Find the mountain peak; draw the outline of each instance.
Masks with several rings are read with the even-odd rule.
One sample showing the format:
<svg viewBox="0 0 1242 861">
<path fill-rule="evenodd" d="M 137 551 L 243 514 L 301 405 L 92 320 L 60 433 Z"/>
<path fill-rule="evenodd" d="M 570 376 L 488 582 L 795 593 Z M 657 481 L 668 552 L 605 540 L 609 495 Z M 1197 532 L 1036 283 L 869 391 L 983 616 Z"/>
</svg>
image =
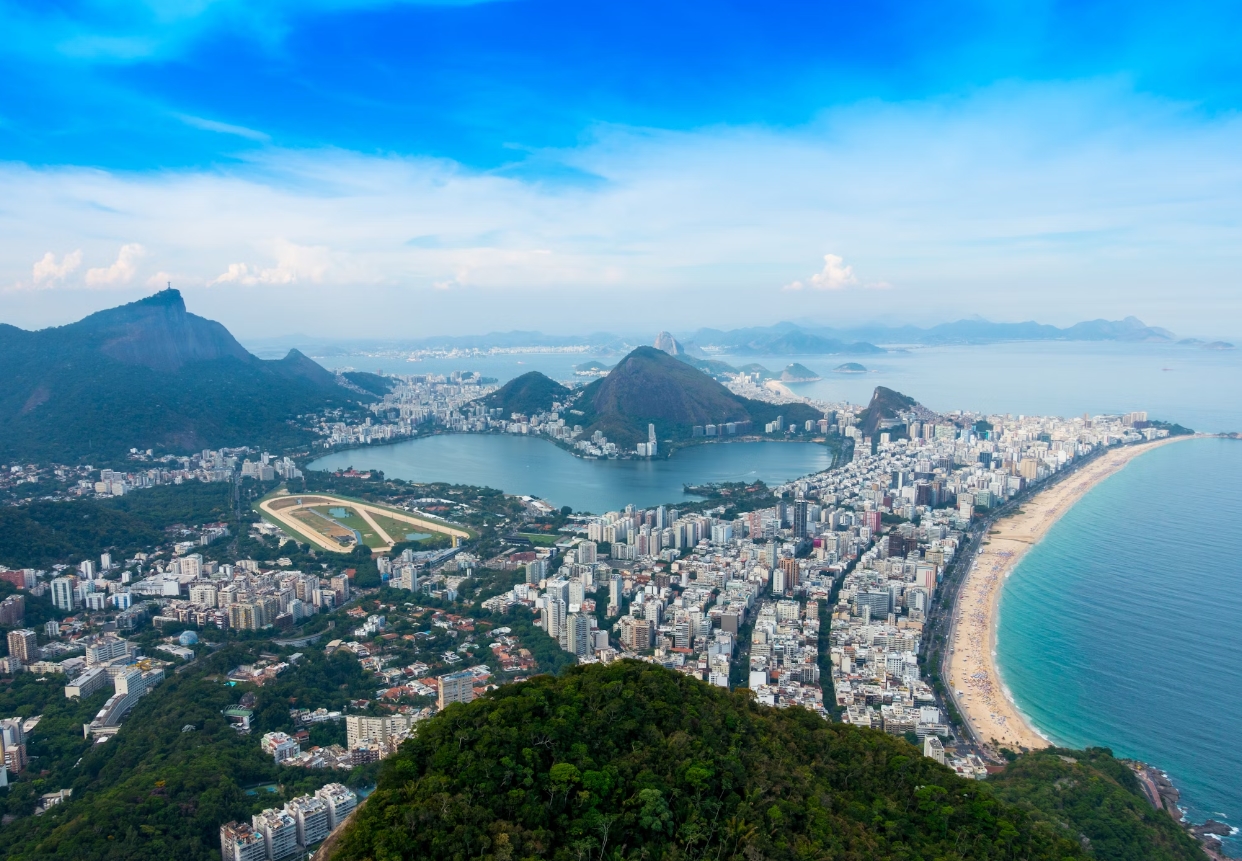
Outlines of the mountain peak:
<svg viewBox="0 0 1242 861">
<path fill-rule="evenodd" d="M 137 301 L 95 313 L 63 329 L 96 342 L 100 351 L 114 359 L 132 365 L 142 365 L 158 371 L 176 371 L 189 362 L 231 358 L 249 362 L 258 361 L 237 342 L 223 325 L 187 312 L 183 297 L 177 289 L 169 288 Z"/>
<path fill-rule="evenodd" d="M 138 306 L 172 308 L 186 313 L 185 303 L 180 290 L 169 287 L 152 295 L 130 304 Z"/>
<path fill-rule="evenodd" d="M 918 406 L 915 399 L 883 386 L 876 386 L 870 404 L 857 416 L 857 425 L 864 436 L 870 436 L 889 424 L 896 423 L 899 412 Z"/>
<path fill-rule="evenodd" d="M 661 331 L 656 337 L 654 344 L 654 348 L 672 356 L 676 356 L 685 352 L 682 346 L 668 331 Z"/>
</svg>

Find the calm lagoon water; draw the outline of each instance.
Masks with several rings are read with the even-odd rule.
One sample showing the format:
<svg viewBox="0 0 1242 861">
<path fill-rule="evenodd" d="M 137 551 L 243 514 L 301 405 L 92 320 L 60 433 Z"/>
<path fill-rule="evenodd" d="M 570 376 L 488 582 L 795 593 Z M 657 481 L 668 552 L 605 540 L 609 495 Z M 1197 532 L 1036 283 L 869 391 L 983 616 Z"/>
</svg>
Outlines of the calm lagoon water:
<svg viewBox="0 0 1242 861">
<path fill-rule="evenodd" d="M 1002 675 L 1017 705 L 1051 740 L 1073 747 L 1107 745 L 1118 755 L 1141 759 L 1164 769 L 1182 791 L 1182 802 L 1195 822 L 1213 818 L 1242 827 L 1242 535 L 1242 441 L 1207 439 L 1182 442 L 1150 451 L 1095 488 L 1057 522 L 1040 543 L 1029 551 L 1006 583 L 1000 605 L 997 655 Z M 1233 840 L 1230 852 L 1242 855 L 1242 843 Z"/>
<path fill-rule="evenodd" d="M 811 443 L 762 442 L 706 444 L 679 451 L 670 458 L 657 460 L 587 460 L 575 457 L 544 439 L 514 435 L 447 434 L 330 454 L 309 464 L 312 469 L 333 470 L 352 466 L 357 469 L 377 469 L 394 478 L 424 482 L 445 482 L 488 486 L 508 493 L 537 496 L 559 507 L 567 504 L 575 510 L 598 512 L 618 510 L 631 503 L 644 507 L 695 499 L 684 492 L 684 485 L 711 482 L 761 480 L 773 485 L 828 468 L 832 459 L 827 447 Z"/>
</svg>

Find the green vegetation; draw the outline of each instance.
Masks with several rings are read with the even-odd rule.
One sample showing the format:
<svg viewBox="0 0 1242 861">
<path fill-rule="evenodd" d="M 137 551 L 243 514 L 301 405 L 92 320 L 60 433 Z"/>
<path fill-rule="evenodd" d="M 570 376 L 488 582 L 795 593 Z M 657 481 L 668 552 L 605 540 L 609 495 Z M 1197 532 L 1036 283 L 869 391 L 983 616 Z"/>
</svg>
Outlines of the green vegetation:
<svg viewBox="0 0 1242 861">
<path fill-rule="evenodd" d="M 784 382 L 806 382 L 819 380 L 820 376 L 815 372 L 801 364 L 797 363 L 792 363 L 787 365 L 780 375 L 779 379 Z"/>
<path fill-rule="evenodd" d="M 803 709 L 773 710 L 756 705 L 744 691 L 731 693 L 654 666 L 628 661 L 566 670 L 560 678 L 538 677 L 523 685 L 506 686 L 469 705 L 452 707 L 427 723 L 382 770 L 378 789 L 340 840 L 334 859 L 548 858 L 557 859 L 767 858 L 932 859 L 1053 859 L 1085 857 L 1079 843 L 1033 827 L 1029 814 L 995 799 L 984 784 L 959 778 L 898 740 L 878 732 L 827 722 Z"/>
<path fill-rule="evenodd" d="M 227 821 L 241 818 L 337 779 L 360 785 L 371 781 L 373 768 L 364 767 L 349 773 L 277 767 L 259 748 L 259 735 L 274 728 L 292 732 L 288 711 L 293 706 L 341 708 L 353 697 L 370 697 L 375 686 L 351 656 L 306 650 L 303 660 L 266 687 L 227 686 L 221 674 L 239 663 L 256 661 L 261 644 L 231 646 L 204 657 L 186 674 L 173 674 L 135 707 L 119 734 L 103 745 L 82 739 L 81 723 L 89 720 L 108 692 L 84 702 L 64 699 L 61 683 L 22 676 L 0 695 L 0 714 L 44 714 L 30 747 L 39 759 L 0 799 L 19 819 L 5 826 L 0 859 L 72 859 L 84 861 L 207 860 L 219 857 L 218 826 Z M 248 692 L 256 694 L 254 734 L 242 736 L 230 727 L 221 713 Z M 30 816 L 38 794 L 72 787 L 72 799 L 41 816 Z M 249 795 L 245 789 L 261 784 L 275 784 L 278 792 Z"/>
<path fill-rule="evenodd" d="M 1166 813 L 1156 810 L 1144 796 L 1135 773 L 1103 747 L 1084 750 L 1047 749 L 1021 755 L 988 782 L 998 797 L 1028 812 L 1047 832 L 1087 844 L 1093 857 L 1106 861 L 1203 861 L 1204 855 L 1197 842 Z"/>
<path fill-rule="evenodd" d="M 1177 436 L 1192 435 L 1196 432 L 1179 424 L 1156 420 L 1148 421 L 1148 426 L 1158 429 L 1162 429 L 1167 430 L 1170 436 Z"/>
<path fill-rule="evenodd" d="M 529 540 L 533 545 L 544 547 L 550 547 L 555 545 L 559 539 L 559 535 L 523 532 L 518 533 L 519 537 Z"/>
<path fill-rule="evenodd" d="M 391 391 L 393 387 L 392 381 L 385 377 L 367 372 L 348 371 L 341 374 L 347 381 L 371 394 L 381 397 Z"/>
<path fill-rule="evenodd" d="M 532 371 L 513 379 L 495 392 L 483 399 L 481 403 L 488 408 L 500 408 L 505 419 L 514 413 L 529 415 L 551 410 L 553 402 L 564 402 L 570 394 L 570 390 L 537 371 Z"/>
<path fill-rule="evenodd" d="M 24 506 L 0 508 L 0 563 L 15 567 L 46 567 L 63 560 L 77 560 L 94 557 L 104 550 L 111 549 L 119 555 L 132 553 L 163 541 L 163 534 L 143 519 L 128 513 L 115 510 L 97 502 L 84 500 L 79 502 L 34 502 Z"/>
<path fill-rule="evenodd" d="M 231 445 L 296 446 L 311 440 L 311 434 L 291 423 L 296 416 L 330 408 L 350 408 L 359 398 L 336 384 L 334 376 L 295 350 L 279 361 L 263 361 L 246 352 L 222 325 L 187 313 L 179 292 L 167 290 L 138 302 L 98 313 L 71 325 L 32 332 L 0 325 L 0 362 L 6 370 L 0 381 L 0 459 L 67 462 L 120 456 L 131 447 L 178 452 Z"/>
<path fill-rule="evenodd" d="M 762 426 L 782 415 L 789 425 L 800 425 L 807 419 L 818 420 L 823 414 L 804 404 L 776 405 L 744 398 L 734 394 L 707 374 L 655 348 L 641 346 L 625 357 L 608 376 L 585 387 L 573 406 L 584 413 L 581 421 L 588 435 L 598 430 L 622 448 L 629 449 L 647 438 L 648 424 L 654 424 L 659 440 L 683 441 L 690 439 L 694 425 L 729 422 L 750 422 L 749 433 L 762 432 Z"/>
<path fill-rule="evenodd" d="M 58 562 L 74 562 L 87 558 L 97 558 L 102 551 L 110 550 L 117 557 L 148 549 L 167 540 L 166 531 L 213 522 L 231 520 L 231 485 L 224 483 L 194 483 L 145 489 L 114 499 L 61 502 L 36 501 L 23 506 L 0 506 L 0 563 L 13 567 L 47 567 Z"/>
</svg>

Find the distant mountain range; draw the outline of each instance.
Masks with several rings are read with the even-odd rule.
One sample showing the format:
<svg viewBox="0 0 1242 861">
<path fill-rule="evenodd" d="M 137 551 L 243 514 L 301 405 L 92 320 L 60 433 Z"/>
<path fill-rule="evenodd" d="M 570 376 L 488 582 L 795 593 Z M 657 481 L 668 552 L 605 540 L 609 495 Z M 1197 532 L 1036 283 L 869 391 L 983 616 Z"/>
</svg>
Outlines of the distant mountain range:
<svg viewBox="0 0 1242 861">
<path fill-rule="evenodd" d="M 130 447 L 180 453 L 203 448 L 249 444 L 279 446 L 304 442 L 309 436 L 290 422 L 296 415 L 368 401 L 387 384 L 370 374 L 353 374 L 351 390 L 339 385 L 335 376 L 295 349 L 280 360 L 264 361 L 247 352 L 222 324 L 188 313 L 179 291 L 169 289 L 137 302 L 93 314 L 73 324 L 33 332 L 0 323 L 0 460 L 49 460 L 65 462 L 122 456 Z"/>
<path fill-rule="evenodd" d="M 1178 340 L 1170 330 L 1151 326 L 1132 316 L 1116 321 L 1097 319 L 1062 328 L 1034 322 L 996 323 L 981 319 L 961 320 L 928 327 L 869 324 L 835 327 L 804 323 L 782 322 L 774 325 L 726 330 L 703 328 L 679 338 L 661 331 L 658 346 L 673 355 L 706 358 L 710 352 L 723 352 L 734 356 L 787 355 L 870 355 L 884 352 L 883 346 L 981 344 L 1011 341 L 1109 341 L 1169 343 L 1213 349 L 1232 349 L 1233 345 L 1224 341 L 1205 342 L 1194 339 Z M 435 336 L 413 339 L 335 340 L 305 336 L 291 336 L 254 342 L 255 349 L 267 356 L 295 344 L 317 356 L 344 356 L 361 349 L 390 349 L 394 350 L 588 347 L 600 353 L 623 354 L 647 339 L 601 332 L 566 335 L 517 330 L 465 336 Z"/>
<path fill-rule="evenodd" d="M 1032 322 L 1016 323 L 994 323 L 984 320 L 962 320 L 926 328 L 911 326 L 895 327 L 877 324 L 843 328 L 821 327 L 784 322 L 771 326 L 730 330 L 700 329 L 685 340 L 687 350 L 710 348 L 738 355 L 766 352 L 772 354 L 862 353 L 882 351 L 875 344 L 898 345 L 976 344 L 1015 341 L 1056 340 L 1081 341 L 1174 342 L 1175 336 L 1168 330 L 1147 325 L 1134 316 L 1120 321 L 1096 320 L 1084 322 L 1065 328 Z"/>
</svg>

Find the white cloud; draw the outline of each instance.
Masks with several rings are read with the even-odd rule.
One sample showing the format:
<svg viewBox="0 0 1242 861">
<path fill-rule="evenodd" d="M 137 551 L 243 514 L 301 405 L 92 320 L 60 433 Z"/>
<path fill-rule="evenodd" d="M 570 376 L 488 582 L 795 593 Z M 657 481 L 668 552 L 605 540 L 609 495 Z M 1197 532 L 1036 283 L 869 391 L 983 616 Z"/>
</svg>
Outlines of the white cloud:
<svg viewBox="0 0 1242 861">
<path fill-rule="evenodd" d="M 300 280 L 315 283 L 321 283 L 330 266 L 330 250 L 322 246 L 303 246 L 283 240 L 277 240 L 274 244 L 276 266 L 264 268 L 243 263 L 230 263 L 225 272 L 207 282 L 208 286 L 232 283 L 250 286 L 255 285 L 280 285 L 296 283 Z"/>
<path fill-rule="evenodd" d="M 81 265 L 82 253 L 80 249 L 64 255 L 60 263 L 56 263 L 56 258 L 53 252 L 47 252 L 44 257 L 34 264 L 32 275 L 34 287 L 50 287 L 63 280 Z"/>
<path fill-rule="evenodd" d="M 171 273 L 160 270 L 146 279 L 145 284 L 148 287 L 158 289 L 165 289 L 176 279 Z"/>
<path fill-rule="evenodd" d="M 801 129 L 714 128 L 688 133 L 602 128 L 579 147 L 538 155 L 594 179 L 588 183 L 527 181 L 501 171 L 477 172 L 445 160 L 261 148 L 238 167 L 142 174 L 0 163 L 0 284 L 30 279 L 31 248 L 83 248 L 84 259 L 102 259 L 123 243 L 140 241 L 185 290 L 230 325 L 243 319 L 238 295 L 279 316 L 282 330 L 385 335 L 573 325 L 644 332 L 656 307 L 666 325 L 745 325 L 787 319 L 872 319 L 878 291 L 890 282 L 920 299 L 917 306 L 892 300 L 892 320 L 943 320 L 974 313 L 999 319 L 1041 318 L 1060 324 L 1132 313 L 1183 333 L 1205 319 L 1219 336 L 1242 334 L 1236 275 L 1242 268 L 1237 216 L 1242 207 L 1242 115 L 1206 116 L 1099 85 L 996 90 L 958 101 L 867 105 L 832 112 Z M 29 326 L 66 322 L 78 309 L 33 290 L 3 319 Z M 375 296 L 387 313 L 370 317 L 340 315 L 342 296 L 359 302 Z M 799 271 L 801 289 L 773 290 Z"/>
<path fill-rule="evenodd" d="M 220 122 L 190 115 L 178 114 L 177 118 L 187 125 L 203 130 L 242 137 L 251 140 L 261 142 L 270 142 L 270 136 L 266 133 L 241 126 Z"/>
<path fill-rule="evenodd" d="M 88 269 L 85 277 L 86 285 L 94 287 L 101 287 L 125 285 L 132 281 L 137 271 L 137 261 L 146 254 L 146 249 L 139 243 L 128 243 L 121 247 L 116 261 L 108 267 Z"/>
<path fill-rule="evenodd" d="M 829 253 L 824 256 L 825 264 L 821 271 L 812 275 L 805 285 L 802 281 L 796 280 L 786 285 L 783 289 L 789 291 L 797 291 L 809 286 L 811 289 L 832 291 L 839 290 L 859 283 L 853 272 L 852 266 L 844 264 L 844 260 L 841 256 Z"/>
</svg>

